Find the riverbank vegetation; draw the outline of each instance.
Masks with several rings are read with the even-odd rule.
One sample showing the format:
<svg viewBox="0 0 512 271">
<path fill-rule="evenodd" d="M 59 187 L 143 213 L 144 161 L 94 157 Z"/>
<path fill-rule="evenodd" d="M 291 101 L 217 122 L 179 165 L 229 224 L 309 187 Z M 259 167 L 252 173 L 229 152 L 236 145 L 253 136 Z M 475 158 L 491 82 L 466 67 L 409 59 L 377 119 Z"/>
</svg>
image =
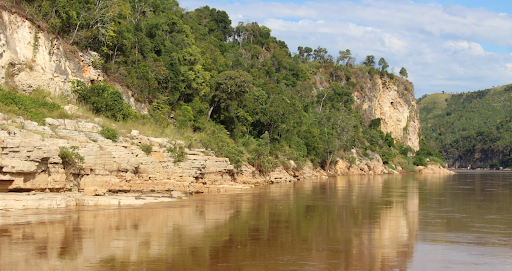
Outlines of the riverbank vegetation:
<svg viewBox="0 0 512 271">
<path fill-rule="evenodd" d="M 27 13 L 55 33 L 80 49 L 98 52 L 100 57 L 93 62 L 95 66 L 104 70 L 110 81 L 118 83 L 131 90 L 136 101 L 150 107 L 149 114 L 143 115 L 132 110 L 123 100 L 120 92 L 109 83 L 97 83 L 90 86 L 76 81 L 73 92 L 78 102 L 92 112 L 110 119 L 119 130 L 137 129 L 152 135 L 185 140 L 189 146 L 209 148 L 218 155 L 228 157 L 233 165 L 239 169 L 246 160 L 265 175 L 279 166 L 301 169 L 305 164 L 330 169 L 338 158 L 343 158 L 344 152 L 353 148 L 361 149 L 364 156 L 369 150 L 379 153 L 384 162 L 405 168 L 426 163 L 426 159 L 443 164 L 443 157 L 423 143 L 419 156 L 409 147 L 395 141 L 392 136 L 381 131 L 379 118 L 366 124 L 354 106 L 353 92 L 364 88 L 357 78 L 367 77 L 371 80 L 378 77 L 405 82 L 408 75 L 404 67 L 398 75 L 388 71 L 389 65 L 383 57 L 378 60 L 372 55 L 366 57 L 360 64 L 349 49 L 340 50 L 337 56 L 332 55 L 324 48 L 298 47 L 298 53 L 292 54 L 286 43 L 273 37 L 270 29 L 255 22 L 233 25 L 227 13 L 207 6 L 191 11 L 184 10 L 174 0 L 130 0 L 78 1 L 62 0 L 48 1 L 34 0 L 21 2 Z"/>
<path fill-rule="evenodd" d="M 512 106 L 512 85 L 483 90 L 456 94 L 438 93 L 422 97 L 419 101 L 420 113 L 423 134 L 427 140 L 431 141 L 433 145 L 440 149 L 449 162 L 451 166 L 467 167 L 470 165 L 474 167 L 498 169 L 503 167 L 512 169 Z"/>
</svg>

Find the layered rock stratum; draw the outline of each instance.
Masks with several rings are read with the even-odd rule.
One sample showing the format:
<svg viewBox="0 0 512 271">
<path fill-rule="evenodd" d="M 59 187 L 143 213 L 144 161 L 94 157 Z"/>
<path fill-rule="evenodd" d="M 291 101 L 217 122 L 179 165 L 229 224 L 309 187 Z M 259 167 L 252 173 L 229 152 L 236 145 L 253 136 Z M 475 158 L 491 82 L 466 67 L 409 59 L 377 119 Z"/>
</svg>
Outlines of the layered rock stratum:
<svg viewBox="0 0 512 271">
<path fill-rule="evenodd" d="M 66 178 L 66 171 L 58 155 L 60 147 L 77 146 L 84 159 L 83 170 L 72 172 L 72 178 L 80 183 L 79 191 L 94 191 L 89 194 L 101 194 L 107 192 L 181 191 L 191 193 L 236 190 L 268 183 L 293 181 L 298 174 L 279 168 L 267 176 L 261 176 L 249 163 L 237 170 L 230 164 L 229 159 L 215 156 L 205 149 L 185 149 L 186 154 L 184 162 L 175 163 L 170 153 L 165 150 L 170 146 L 183 145 L 180 141 L 170 142 L 167 138 L 146 137 L 134 130 L 128 137 L 122 137 L 116 143 L 104 138 L 98 134 L 101 128 L 98 124 L 78 120 L 56 119 L 47 118 L 45 127 L 21 118 L 11 118 L 0 114 L 0 187 L 5 191 L 63 191 L 72 189 L 72 182 Z M 324 175 L 320 171 L 306 170 L 300 173 L 301 176 L 317 176 Z M 152 144 L 152 152 L 147 155 L 140 148 L 140 144 Z"/>
</svg>

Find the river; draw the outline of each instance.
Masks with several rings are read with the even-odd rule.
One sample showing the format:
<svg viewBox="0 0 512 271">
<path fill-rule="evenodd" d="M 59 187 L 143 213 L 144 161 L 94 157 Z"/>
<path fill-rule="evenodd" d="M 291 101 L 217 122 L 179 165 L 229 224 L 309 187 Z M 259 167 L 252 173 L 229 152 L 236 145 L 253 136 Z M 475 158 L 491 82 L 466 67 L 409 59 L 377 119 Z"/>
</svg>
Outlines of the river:
<svg viewBox="0 0 512 271">
<path fill-rule="evenodd" d="M 397 175 L 375 176 L 355 176 L 306 180 L 293 183 L 271 185 L 228 194 L 193 195 L 188 199 L 168 203 L 148 204 L 136 207 L 113 207 L 15 211 L 0 213 L 0 270 L 277 270 L 512 270 L 512 172 L 467 172 L 446 176 Z"/>
</svg>

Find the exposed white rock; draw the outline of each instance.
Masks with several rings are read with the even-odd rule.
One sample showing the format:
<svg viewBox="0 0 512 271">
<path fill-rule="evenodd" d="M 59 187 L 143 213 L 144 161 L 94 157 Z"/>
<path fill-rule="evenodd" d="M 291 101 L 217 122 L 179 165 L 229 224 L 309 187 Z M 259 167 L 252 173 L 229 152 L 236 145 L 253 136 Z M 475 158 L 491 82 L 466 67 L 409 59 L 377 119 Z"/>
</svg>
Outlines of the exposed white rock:
<svg viewBox="0 0 512 271">
<path fill-rule="evenodd" d="M 137 130 L 132 130 L 130 134 L 133 138 L 138 138 L 140 134 L 141 133 Z"/>
<path fill-rule="evenodd" d="M 47 126 L 41 126 L 34 122 L 17 119 L 20 125 L 31 130 L 20 129 L 13 127 L 8 131 L 0 131 L 0 180 L 13 181 L 7 189 L 20 191 L 39 190 L 61 191 L 70 189 L 72 183 L 66 180 L 66 172 L 58 155 L 60 146 L 78 146 L 80 155 L 84 157 L 83 171 L 71 171 L 73 178 L 80 178 L 80 189 L 88 195 L 100 195 L 110 191 L 183 191 L 189 193 L 230 190 L 246 188 L 259 183 L 291 181 L 293 177 L 281 168 L 267 177 L 260 177 L 251 166 L 245 165 L 244 170 L 236 171 L 227 158 L 221 158 L 205 154 L 207 150 L 195 151 L 185 149 L 187 154 L 185 161 L 176 164 L 165 148 L 169 143 L 168 139 L 148 137 L 138 134 L 138 140 L 131 141 L 123 137 L 115 143 L 102 137 L 93 131 L 100 130 L 98 125 L 83 121 L 56 119 L 47 119 Z M 146 155 L 139 146 L 141 142 L 154 144 L 153 150 L 150 155 Z M 51 128 L 56 133 L 50 137 L 43 137 L 30 131 L 42 131 Z M 0 125 L 7 125 L 8 121 L 2 120 Z M 171 143 L 178 145 L 184 143 L 175 141 Z M 132 131 L 131 136 L 139 133 Z"/>
<path fill-rule="evenodd" d="M 37 164 L 33 162 L 28 161 L 24 161 L 17 159 L 12 159 L 1 157 L 0 160 L 0 167 L 2 168 L 2 172 L 7 173 L 32 173 L 36 172 L 37 166 Z"/>
<path fill-rule="evenodd" d="M 360 175 L 387 174 L 399 174 L 396 171 L 386 168 L 383 163 L 381 157 L 377 154 L 371 151 L 367 151 L 369 157 L 366 157 L 360 154 L 354 149 L 345 154 L 346 158 L 338 161 L 336 165 L 336 169 L 340 174 L 347 175 Z M 347 160 L 351 160 L 350 162 Z"/>
<path fill-rule="evenodd" d="M 372 119 L 381 118 L 381 128 L 384 133 L 391 133 L 392 137 L 406 145 L 410 146 L 415 150 L 419 150 L 419 136 L 420 130 L 419 111 L 414 94 L 414 86 L 410 82 L 400 78 L 390 79 L 386 77 L 380 77 L 376 76 L 371 80 L 368 78 L 359 78 L 358 80 L 364 83 L 364 90 L 355 92 L 354 95 L 356 107 L 360 108 L 360 112 L 364 119 L 369 123 Z"/>
</svg>

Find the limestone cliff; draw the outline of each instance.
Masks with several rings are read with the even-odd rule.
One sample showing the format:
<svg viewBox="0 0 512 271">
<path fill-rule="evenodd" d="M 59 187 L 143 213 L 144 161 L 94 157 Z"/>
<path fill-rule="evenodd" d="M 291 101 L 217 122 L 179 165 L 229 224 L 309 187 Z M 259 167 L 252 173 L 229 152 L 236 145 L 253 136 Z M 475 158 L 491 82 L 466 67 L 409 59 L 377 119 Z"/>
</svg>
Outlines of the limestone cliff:
<svg viewBox="0 0 512 271">
<path fill-rule="evenodd" d="M 391 79 L 386 76 L 375 75 L 372 79 L 369 74 L 365 72 L 358 72 L 355 77 L 358 84 L 363 85 L 354 94 L 356 108 L 367 123 L 376 118 L 381 118 L 381 128 L 384 133 L 392 132 L 392 137 L 406 145 L 410 146 L 415 150 L 420 149 L 419 140 L 420 128 L 419 111 L 414 94 L 414 88 L 411 82 L 397 77 Z"/>
<path fill-rule="evenodd" d="M 117 142 L 113 142 L 99 135 L 100 125 L 83 121 L 46 118 L 46 126 L 41 126 L 34 122 L 19 118 L 13 119 L 0 114 L 0 191 L 20 191 L 45 190 L 56 191 L 69 190 L 72 184 L 67 176 L 61 160 L 58 155 L 60 146 L 78 146 L 80 154 L 85 158 L 84 169 L 78 172 L 72 172 L 72 178 L 79 181 L 81 191 L 96 187 L 100 191 L 120 192 L 125 191 L 182 191 L 191 193 L 230 190 L 268 183 L 291 181 L 295 179 L 293 174 L 280 169 L 265 177 L 259 175 L 255 169 L 246 163 L 241 170 L 235 170 L 227 158 L 215 157 L 205 150 L 186 150 L 186 160 L 177 164 L 165 149 L 173 144 L 184 144 L 180 142 L 171 142 L 167 139 L 146 137 L 133 130 L 129 137 L 123 137 Z M 140 144 L 150 144 L 154 147 L 148 156 L 139 148 Z M 316 174 L 315 172 L 302 172 L 301 175 Z"/>
<path fill-rule="evenodd" d="M 83 52 L 69 45 L 59 37 L 49 32 L 42 26 L 37 24 L 21 11 L 14 10 L 7 6 L 0 3 L 0 84 L 8 87 L 12 86 L 25 92 L 30 92 L 37 88 L 48 90 L 53 94 L 68 96 L 71 91 L 71 82 L 76 79 L 88 83 L 104 80 L 106 76 L 94 65 L 101 60 L 97 53 L 89 51 Z M 121 91 L 127 103 L 140 112 L 147 113 L 147 106 L 136 102 L 132 96 L 130 90 L 116 84 Z"/>
<path fill-rule="evenodd" d="M 367 125 L 372 119 L 381 118 L 381 128 L 384 133 L 390 132 L 394 139 L 412 147 L 415 150 L 419 150 L 419 136 L 421 129 L 419 117 L 419 108 L 416 100 L 414 96 L 414 87 L 412 83 L 402 78 L 396 76 L 392 79 L 387 76 L 376 75 L 372 77 L 366 70 L 356 69 L 350 83 L 353 83 L 355 87 L 352 88 L 354 91 L 353 95 L 355 100 L 354 108 L 363 118 Z M 319 90 L 329 87 L 329 84 L 323 80 L 319 75 L 313 78 L 314 83 Z M 340 84 L 347 84 L 347 82 L 342 78 Z"/>
<path fill-rule="evenodd" d="M 86 82 L 102 80 L 104 75 L 92 66 L 97 56 L 93 53 L 83 53 L 69 46 L 58 37 L 49 33 L 34 23 L 26 16 L 21 13 L 11 10 L 7 6 L 0 5 L 0 84 L 11 85 L 28 92 L 37 88 L 42 88 L 50 91 L 54 94 L 70 94 L 71 81 L 77 79 Z"/>
</svg>

